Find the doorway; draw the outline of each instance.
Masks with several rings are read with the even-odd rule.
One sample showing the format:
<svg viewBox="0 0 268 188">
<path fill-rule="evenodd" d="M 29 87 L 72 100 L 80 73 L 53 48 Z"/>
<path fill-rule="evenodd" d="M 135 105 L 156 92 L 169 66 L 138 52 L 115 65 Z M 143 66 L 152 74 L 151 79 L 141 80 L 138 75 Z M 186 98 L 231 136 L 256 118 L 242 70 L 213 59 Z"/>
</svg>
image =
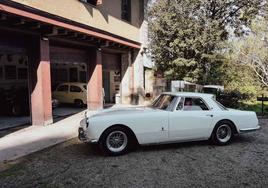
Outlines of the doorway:
<svg viewBox="0 0 268 188">
<path fill-rule="evenodd" d="M 104 103 L 111 103 L 110 96 L 110 72 L 108 71 L 103 71 L 103 80 L 104 96 L 104 101 L 105 99 Z"/>
</svg>

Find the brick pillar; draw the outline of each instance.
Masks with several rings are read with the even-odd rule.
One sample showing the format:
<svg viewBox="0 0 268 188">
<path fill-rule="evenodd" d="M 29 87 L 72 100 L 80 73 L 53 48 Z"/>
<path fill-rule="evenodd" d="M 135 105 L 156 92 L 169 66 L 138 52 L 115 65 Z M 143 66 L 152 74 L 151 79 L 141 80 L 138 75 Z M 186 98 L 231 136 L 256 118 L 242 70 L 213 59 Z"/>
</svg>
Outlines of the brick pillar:
<svg viewBox="0 0 268 188">
<path fill-rule="evenodd" d="M 101 50 L 96 49 L 98 48 L 92 48 L 94 49 L 90 49 L 89 54 L 88 74 L 87 98 L 87 102 L 88 108 L 90 110 L 95 110 L 102 109 L 103 107 L 103 98 L 102 87 L 103 89 L 102 82 L 102 55 Z"/>
<path fill-rule="evenodd" d="M 40 39 L 35 40 L 33 44 L 29 64 L 29 85 L 31 93 L 31 109 L 32 125 L 47 125 L 53 123 L 52 109 L 51 98 L 51 83 L 50 68 L 49 45 L 49 41 L 40 40 Z"/>
</svg>

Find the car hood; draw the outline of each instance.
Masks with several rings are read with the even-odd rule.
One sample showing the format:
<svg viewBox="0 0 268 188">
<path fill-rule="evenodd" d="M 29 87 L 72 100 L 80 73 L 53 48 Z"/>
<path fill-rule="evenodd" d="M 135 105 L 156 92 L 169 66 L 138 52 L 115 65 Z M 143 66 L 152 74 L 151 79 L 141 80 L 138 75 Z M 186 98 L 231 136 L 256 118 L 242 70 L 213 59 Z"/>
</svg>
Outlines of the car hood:
<svg viewBox="0 0 268 188">
<path fill-rule="evenodd" d="M 105 109 L 100 111 L 95 114 L 94 114 L 89 117 L 96 117 L 112 115 L 118 115 L 131 114 L 135 113 L 135 114 L 139 113 L 150 112 L 158 110 L 159 109 L 156 109 L 148 107 L 120 107 L 122 108 L 117 108 Z"/>
</svg>

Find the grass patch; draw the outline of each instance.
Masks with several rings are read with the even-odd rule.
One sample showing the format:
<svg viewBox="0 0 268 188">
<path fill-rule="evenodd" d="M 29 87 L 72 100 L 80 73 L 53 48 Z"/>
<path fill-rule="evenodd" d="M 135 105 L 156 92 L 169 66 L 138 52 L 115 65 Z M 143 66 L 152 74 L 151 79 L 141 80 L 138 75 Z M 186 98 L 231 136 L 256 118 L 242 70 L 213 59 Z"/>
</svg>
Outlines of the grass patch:
<svg viewBox="0 0 268 188">
<path fill-rule="evenodd" d="M 258 101 L 242 101 L 240 104 L 240 109 L 243 110 L 254 111 L 258 114 L 261 114 L 262 112 L 262 102 Z M 268 114 L 268 102 L 266 102 L 268 101 L 264 102 L 264 114 Z"/>
<path fill-rule="evenodd" d="M 6 166 L 7 170 L 5 170 L 2 172 L 0 172 L 0 178 L 3 178 L 11 176 L 18 175 L 22 174 L 25 169 L 24 165 L 20 164 L 10 164 Z"/>
</svg>

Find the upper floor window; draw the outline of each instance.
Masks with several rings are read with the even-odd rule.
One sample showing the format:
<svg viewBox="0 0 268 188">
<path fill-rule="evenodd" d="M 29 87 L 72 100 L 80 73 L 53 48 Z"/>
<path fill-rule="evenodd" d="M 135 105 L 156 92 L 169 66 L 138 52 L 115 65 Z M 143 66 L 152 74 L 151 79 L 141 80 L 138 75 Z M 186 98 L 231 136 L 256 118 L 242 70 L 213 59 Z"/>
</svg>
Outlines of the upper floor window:
<svg viewBox="0 0 268 188">
<path fill-rule="evenodd" d="M 124 20 L 128 21 L 129 23 L 131 20 L 131 0 L 122 0 L 121 14 L 121 18 Z"/>
<path fill-rule="evenodd" d="M 95 6 L 98 5 L 102 4 L 102 0 L 80 0 L 83 2 L 88 3 Z"/>
</svg>

